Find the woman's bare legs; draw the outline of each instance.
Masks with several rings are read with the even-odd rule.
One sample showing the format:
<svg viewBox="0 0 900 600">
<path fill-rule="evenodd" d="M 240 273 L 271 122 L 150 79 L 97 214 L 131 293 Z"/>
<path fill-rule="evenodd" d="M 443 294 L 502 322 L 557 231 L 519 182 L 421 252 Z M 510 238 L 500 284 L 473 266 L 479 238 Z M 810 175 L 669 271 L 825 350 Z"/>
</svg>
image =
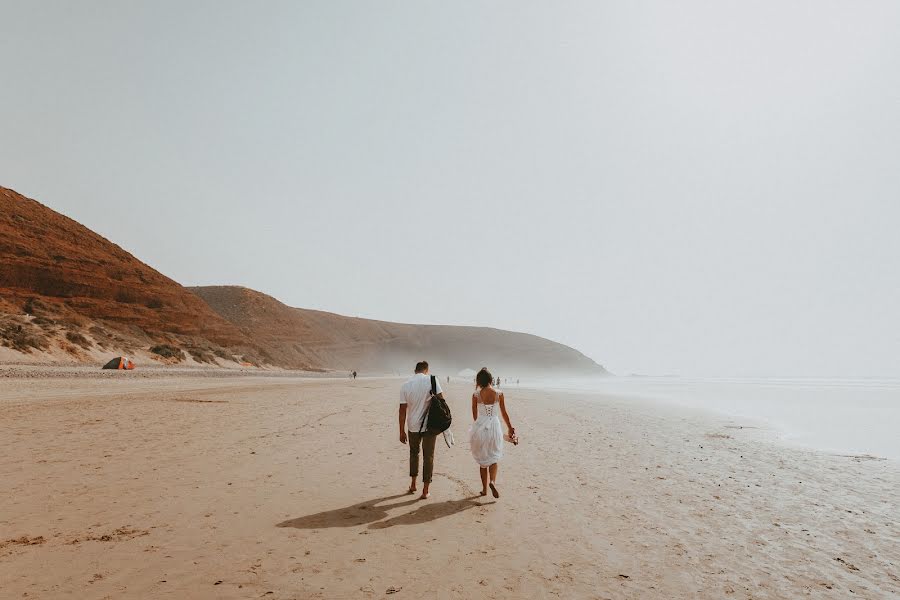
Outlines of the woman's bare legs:
<svg viewBox="0 0 900 600">
<path fill-rule="evenodd" d="M 489 484 L 494 498 L 499 498 L 499 492 L 495 485 L 498 469 L 498 463 L 495 463 L 489 466 L 490 482 Z"/>
<path fill-rule="evenodd" d="M 480 467 L 479 470 L 483 488 L 480 495 L 485 496 L 487 495 L 488 487 L 488 467 Z"/>
</svg>

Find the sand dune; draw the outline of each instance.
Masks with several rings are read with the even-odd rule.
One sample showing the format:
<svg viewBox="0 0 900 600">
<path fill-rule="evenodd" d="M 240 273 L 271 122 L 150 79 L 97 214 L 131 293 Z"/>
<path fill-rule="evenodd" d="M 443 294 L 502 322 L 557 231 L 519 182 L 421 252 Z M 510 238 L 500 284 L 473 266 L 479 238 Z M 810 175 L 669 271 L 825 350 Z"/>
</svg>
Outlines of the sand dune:
<svg viewBox="0 0 900 600">
<path fill-rule="evenodd" d="M 891 598 L 900 593 L 900 484 L 900 470 L 895 462 L 857 459 L 782 447 L 735 422 L 683 409 L 612 397 L 507 389 L 510 410 L 524 443 L 508 450 L 499 481 L 503 495 L 498 502 L 477 497 L 477 472 L 464 444 L 439 450 L 432 499 L 420 502 L 404 495 L 406 450 L 396 439 L 396 380 L 314 380 L 279 378 L 126 378 L 102 381 L 73 379 L 5 379 L 0 389 L 0 472 L 5 492 L 0 498 L 0 598 L 418 598 L 426 588 L 434 598 L 700 598 Z M 451 383 L 448 389 L 460 439 L 465 433 L 469 383 Z"/>
</svg>

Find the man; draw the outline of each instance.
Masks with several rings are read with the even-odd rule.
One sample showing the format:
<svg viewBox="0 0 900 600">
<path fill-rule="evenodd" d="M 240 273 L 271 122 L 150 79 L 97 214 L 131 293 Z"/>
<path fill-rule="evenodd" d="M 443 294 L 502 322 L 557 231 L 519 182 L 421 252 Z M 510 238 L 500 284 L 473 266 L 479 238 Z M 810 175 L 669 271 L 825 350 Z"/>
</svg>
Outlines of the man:
<svg viewBox="0 0 900 600">
<path fill-rule="evenodd" d="M 422 450 L 423 489 L 421 499 L 429 498 L 429 487 L 432 480 L 436 435 L 421 431 L 423 418 L 428 409 L 431 392 L 431 379 L 429 375 L 429 364 L 423 361 L 416 364 L 414 376 L 404 383 L 401 389 L 399 412 L 400 442 L 405 444 L 409 441 L 410 462 L 409 460 L 411 482 L 408 493 L 413 495 L 417 490 L 416 486 L 419 469 L 419 460 L 420 446 Z M 435 378 L 437 396 L 443 398 L 439 381 Z"/>
</svg>

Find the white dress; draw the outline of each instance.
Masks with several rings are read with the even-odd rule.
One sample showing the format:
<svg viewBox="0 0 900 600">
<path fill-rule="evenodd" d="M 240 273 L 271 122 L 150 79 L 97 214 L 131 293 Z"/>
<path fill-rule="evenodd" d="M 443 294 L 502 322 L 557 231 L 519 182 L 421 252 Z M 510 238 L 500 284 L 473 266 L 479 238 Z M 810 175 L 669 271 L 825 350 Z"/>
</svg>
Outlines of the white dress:
<svg viewBox="0 0 900 600">
<path fill-rule="evenodd" d="M 484 468 L 498 462 L 502 459 L 503 449 L 503 435 L 500 418 L 499 400 L 492 404 L 484 404 L 481 400 L 480 393 L 473 395 L 477 403 L 478 417 L 470 428 L 470 449 L 475 461 Z"/>
</svg>

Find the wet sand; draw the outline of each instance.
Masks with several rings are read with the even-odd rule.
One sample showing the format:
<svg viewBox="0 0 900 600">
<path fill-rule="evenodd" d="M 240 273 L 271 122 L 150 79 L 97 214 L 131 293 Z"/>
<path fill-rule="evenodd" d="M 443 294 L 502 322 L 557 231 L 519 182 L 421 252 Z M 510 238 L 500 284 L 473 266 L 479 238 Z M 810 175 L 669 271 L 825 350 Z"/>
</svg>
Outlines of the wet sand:
<svg viewBox="0 0 900 600">
<path fill-rule="evenodd" d="M 900 467 L 895 461 L 834 455 L 784 446 L 745 423 L 699 411 L 610 396 L 508 388 L 508 404 L 523 443 L 508 449 L 500 470 L 500 501 L 478 497 L 478 475 L 464 439 L 469 420 L 469 384 L 449 384 L 458 445 L 451 450 L 439 444 L 431 500 L 421 501 L 405 495 L 407 451 L 396 438 L 397 380 L 355 380 L 172 376 L 140 379 L 123 372 L 119 378 L 0 378 L 0 598 L 417 598 L 426 593 L 433 598 L 891 598 L 900 594 Z"/>
</svg>

